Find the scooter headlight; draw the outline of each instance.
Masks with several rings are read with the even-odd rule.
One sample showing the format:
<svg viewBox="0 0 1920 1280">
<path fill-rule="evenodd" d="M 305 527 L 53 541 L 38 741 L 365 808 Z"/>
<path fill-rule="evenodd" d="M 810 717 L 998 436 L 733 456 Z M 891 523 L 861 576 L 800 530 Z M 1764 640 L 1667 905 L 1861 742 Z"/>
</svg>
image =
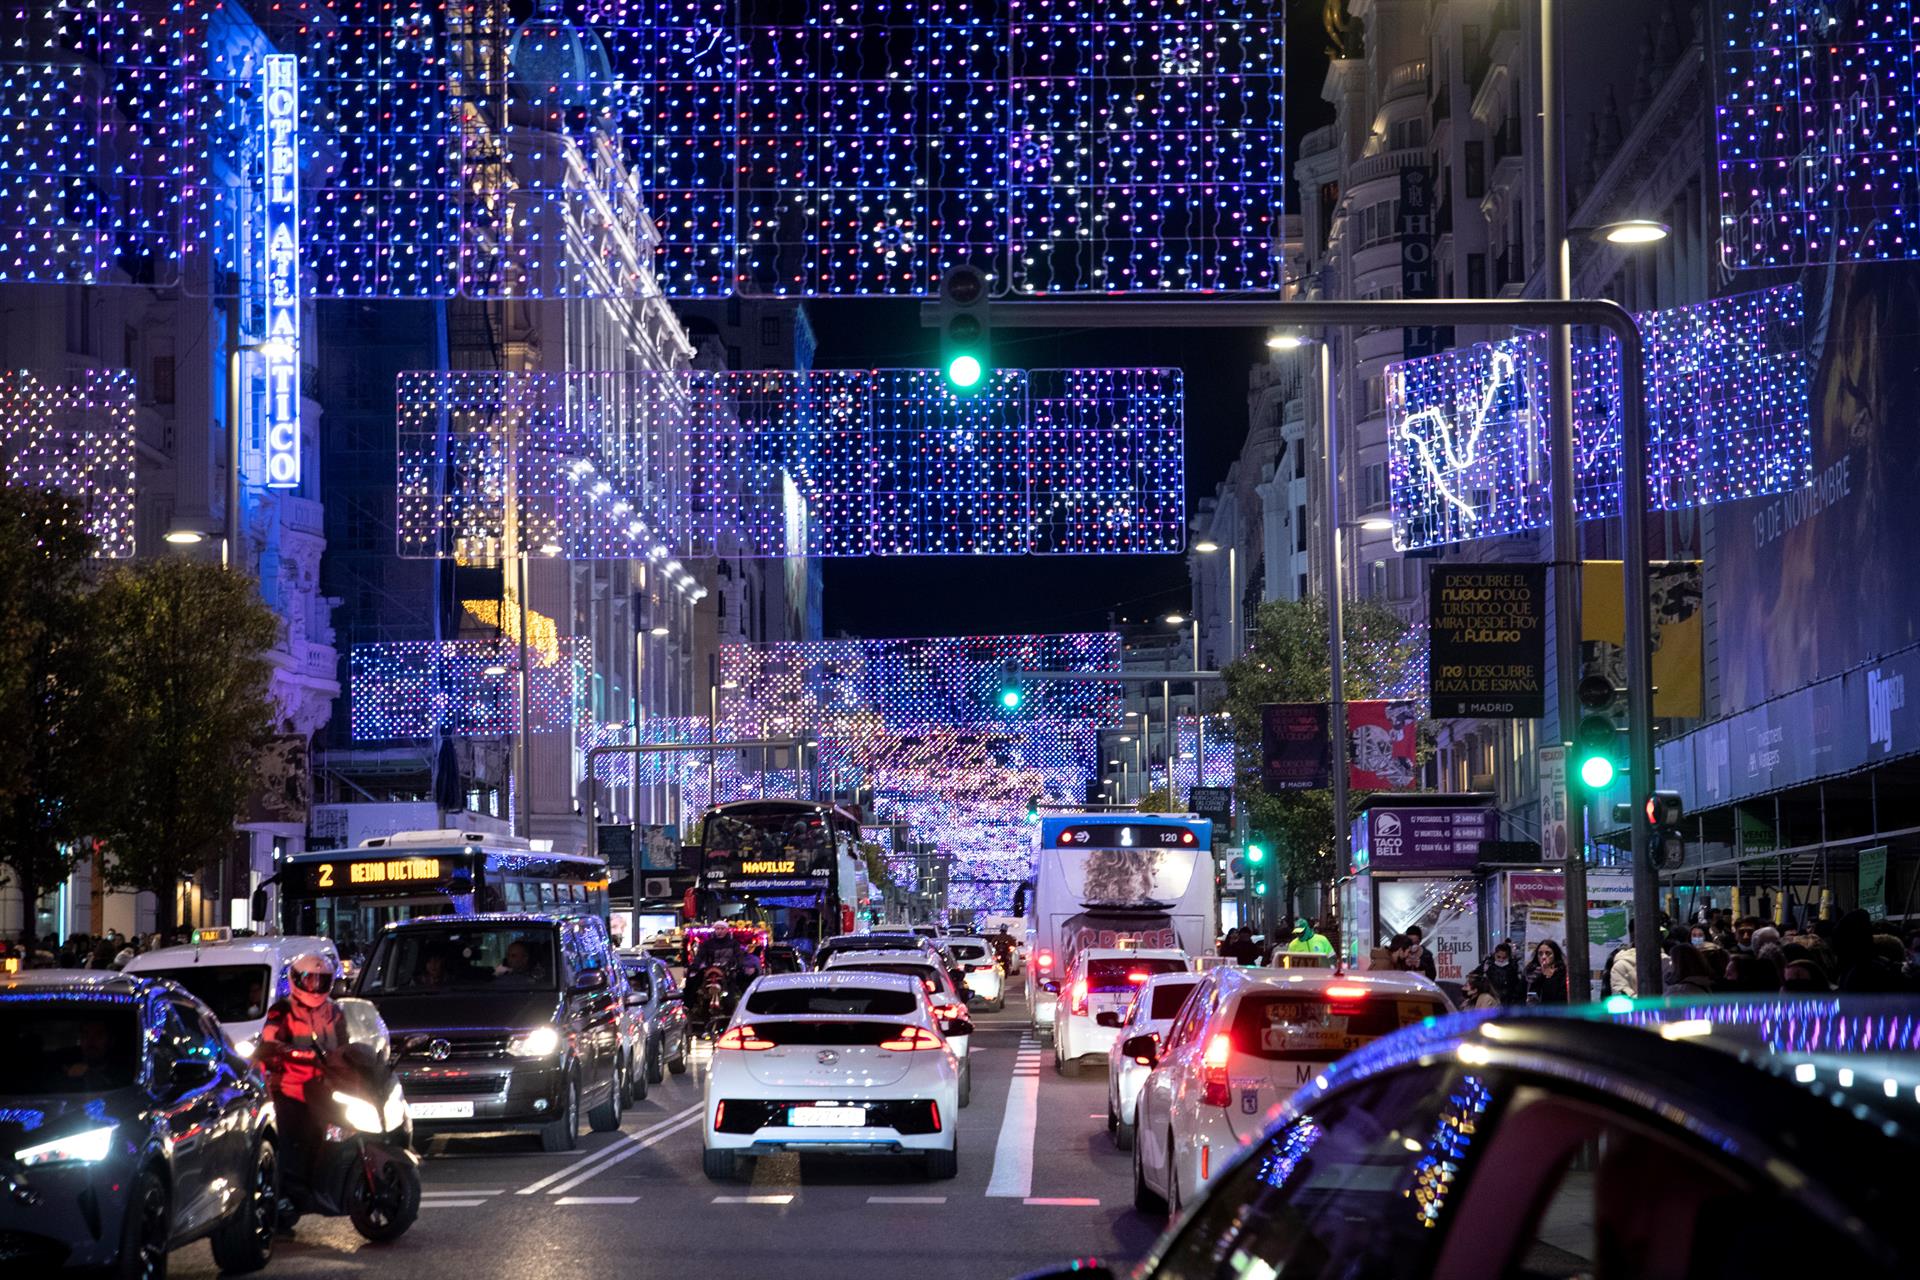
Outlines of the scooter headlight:
<svg viewBox="0 0 1920 1280">
<path fill-rule="evenodd" d="M 400 1127 L 406 1118 L 407 1112 L 401 1085 L 396 1081 L 392 1086 L 382 1109 L 383 1132 L 390 1132 Z"/>
<path fill-rule="evenodd" d="M 380 1111 L 368 1100 L 340 1091 L 334 1091 L 332 1097 L 342 1108 L 345 1120 L 355 1129 L 367 1133 L 384 1133 L 387 1129 L 383 1125 Z"/>
</svg>

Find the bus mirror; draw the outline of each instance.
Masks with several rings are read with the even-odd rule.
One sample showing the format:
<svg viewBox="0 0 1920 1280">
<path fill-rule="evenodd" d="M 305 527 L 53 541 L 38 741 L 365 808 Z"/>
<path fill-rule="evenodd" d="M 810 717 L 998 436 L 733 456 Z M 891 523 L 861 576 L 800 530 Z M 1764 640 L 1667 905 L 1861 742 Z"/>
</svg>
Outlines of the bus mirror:
<svg viewBox="0 0 1920 1280">
<path fill-rule="evenodd" d="M 251 896 L 250 908 L 251 922 L 257 929 L 267 922 L 269 907 L 269 894 L 265 888 L 261 887 L 254 890 Z"/>
</svg>

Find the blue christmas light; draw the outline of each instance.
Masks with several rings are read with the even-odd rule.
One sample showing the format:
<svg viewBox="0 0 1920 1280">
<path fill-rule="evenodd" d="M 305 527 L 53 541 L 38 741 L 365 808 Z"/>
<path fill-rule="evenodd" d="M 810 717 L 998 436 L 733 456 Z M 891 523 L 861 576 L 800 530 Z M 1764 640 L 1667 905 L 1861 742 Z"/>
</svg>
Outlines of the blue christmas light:
<svg viewBox="0 0 1920 1280">
<path fill-rule="evenodd" d="M 349 677 L 351 733 L 355 741 L 418 740 L 437 735 L 505 736 L 519 731 L 519 646 L 507 637 L 464 640 L 362 643 L 351 647 Z M 546 646 L 530 646 L 528 674 L 529 733 L 578 735 L 585 721 L 591 669 L 590 640 L 584 637 L 559 637 Z"/>
</svg>

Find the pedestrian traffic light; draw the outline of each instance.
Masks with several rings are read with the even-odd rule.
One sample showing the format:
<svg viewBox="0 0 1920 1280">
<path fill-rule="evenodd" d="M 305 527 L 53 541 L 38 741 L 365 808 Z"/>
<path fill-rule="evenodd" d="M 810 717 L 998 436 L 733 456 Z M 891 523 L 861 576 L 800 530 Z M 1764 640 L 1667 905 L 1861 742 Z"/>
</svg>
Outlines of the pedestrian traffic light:
<svg viewBox="0 0 1920 1280">
<path fill-rule="evenodd" d="M 1019 708 L 1023 700 L 1023 691 L 1020 684 L 1018 666 L 1012 661 L 1006 661 L 1002 666 L 998 695 L 998 702 L 1002 708 L 1011 711 Z"/>
<path fill-rule="evenodd" d="M 1257 879 L 1253 882 L 1252 891 L 1255 897 L 1265 897 L 1268 893 L 1268 882 L 1264 879 Z"/>
<path fill-rule="evenodd" d="M 1575 734 L 1576 775 L 1589 791 L 1603 791 L 1611 785 L 1620 769 L 1618 754 L 1623 728 L 1620 717 L 1623 690 L 1616 688 L 1607 676 L 1591 675 L 1582 680 L 1577 689 L 1578 700 L 1585 709 Z"/>
<path fill-rule="evenodd" d="M 1254 843 L 1248 845 L 1246 849 L 1247 862 L 1251 865 L 1259 865 L 1265 862 L 1266 852 L 1261 845 Z"/>
<path fill-rule="evenodd" d="M 1656 790 L 1649 795 L 1645 803 L 1645 811 L 1650 830 L 1649 858 L 1655 870 L 1676 870 L 1684 863 L 1684 834 L 1679 825 L 1684 815 L 1684 803 L 1679 792 L 1668 790 Z"/>
<path fill-rule="evenodd" d="M 970 393 L 985 381 L 990 367 L 990 336 L 986 303 L 987 279 L 979 269 L 963 264 L 948 271 L 942 282 L 939 307 L 939 324 L 941 335 L 941 365 L 950 389 Z"/>
</svg>

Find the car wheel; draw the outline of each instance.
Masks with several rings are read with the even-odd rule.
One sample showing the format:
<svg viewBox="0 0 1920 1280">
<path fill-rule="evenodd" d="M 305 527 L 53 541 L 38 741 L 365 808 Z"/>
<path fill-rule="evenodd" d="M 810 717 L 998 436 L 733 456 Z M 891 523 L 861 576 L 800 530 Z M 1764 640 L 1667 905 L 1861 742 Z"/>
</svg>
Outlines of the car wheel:
<svg viewBox="0 0 1920 1280">
<path fill-rule="evenodd" d="M 1106 1117 L 1106 1126 L 1110 1137 L 1115 1133 L 1118 1127 L 1118 1120 L 1110 1095 Z"/>
<path fill-rule="evenodd" d="M 1057 1074 L 1068 1077 L 1078 1076 L 1078 1064 L 1077 1059 L 1068 1059 L 1061 1056 L 1057 1041 L 1056 1043 L 1054 1063 Z"/>
<path fill-rule="evenodd" d="M 590 1109 L 588 1113 L 589 1126 L 593 1132 L 610 1132 L 618 1129 L 621 1121 L 624 1097 L 628 1088 L 627 1073 L 624 1062 L 617 1062 L 607 1101 Z"/>
<path fill-rule="evenodd" d="M 656 1036 L 648 1041 L 645 1076 L 648 1085 L 662 1082 L 665 1073 L 663 1061 L 664 1057 L 664 1038 Z M 645 1093 L 643 1089 L 638 1095 L 644 1097 Z"/>
<path fill-rule="evenodd" d="M 540 1134 L 543 1150 L 550 1153 L 570 1151 L 577 1148 L 580 1104 L 578 1076 L 569 1076 L 562 1116 L 540 1129 Z"/>
<path fill-rule="evenodd" d="M 1137 1143 L 1133 1147 L 1133 1205 L 1139 1213 L 1151 1215 L 1164 1215 L 1167 1210 L 1166 1201 L 1149 1187 L 1144 1176 L 1142 1145 Z"/>
<path fill-rule="evenodd" d="M 255 1149 L 251 1182 L 243 1199 L 226 1221 L 212 1234 L 210 1241 L 213 1258 L 223 1273 L 246 1273 L 263 1269 L 271 1259 L 275 1234 L 279 1194 L 278 1172 L 275 1147 L 269 1139 L 262 1138 Z"/>
<path fill-rule="evenodd" d="M 688 1039 L 683 1036 L 679 1052 L 676 1057 L 667 1063 L 667 1070 L 675 1075 L 683 1075 L 689 1070 L 688 1053 Z"/>
<path fill-rule="evenodd" d="M 1113 1140 L 1117 1149 L 1125 1151 L 1135 1146 L 1135 1128 L 1131 1123 L 1117 1122 L 1112 1132 Z"/>
<path fill-rule="evenodd" d="M 971 1088 L 971 1073 L 970 1060 L 962 1064 L 959 1075 L 958 1096 L 958 1105 L 964 1108 L 970 1104 Z"/>
<path fill-rule="evenodd" d="M 651 1082 L 657 1079 L 657 1047 L 651 1039 L 643 1043 L 643 1061 L 637 1070 L 630 1061 L 627 1070 L 627 1098 L 629 1103 L 636 1103 L 647 1099 Z"/>
<path fill-rule="evenodd" d="M 707 1179 L 718 1182 L 729 1182 L 735 1180 L 740 1174 L 740 1161 L 735 1152 L 725 1150 L 704 1149 L 703 1154 L 703 1171 Z"/>
<path fill-rule="evenodd" d="M 121 1280 L 164 1280 L 167 1270 L 169 1241 L 171 1234 L 171 1199 L 168 1185 L 158 1169 L 150 1167 L 141 1172 L 128 1201 L 122 1228 L 119 1257 L 113 1274 Z"/>
<path fill-rule="evenodd" d="M 924 1171 L 927 1179 L 933 1181 L 952 1180 L 958 1176 L 957 1147 L 944 1150 L 936 1150 L 927 1152 L 924 1158 Z"/>
<path fill-rule="evenodd" d="M 1167 1200 L 1170 1217 L 1178 1217 L 1182 1210 L 1183 1202 L 1180 1191 L 1179 1163 L 1173 1133 L 1169 1130 L 1167 1138 L 1167 1171 L 1166 1176 L 1168 1193 Z"/>
</svg>

